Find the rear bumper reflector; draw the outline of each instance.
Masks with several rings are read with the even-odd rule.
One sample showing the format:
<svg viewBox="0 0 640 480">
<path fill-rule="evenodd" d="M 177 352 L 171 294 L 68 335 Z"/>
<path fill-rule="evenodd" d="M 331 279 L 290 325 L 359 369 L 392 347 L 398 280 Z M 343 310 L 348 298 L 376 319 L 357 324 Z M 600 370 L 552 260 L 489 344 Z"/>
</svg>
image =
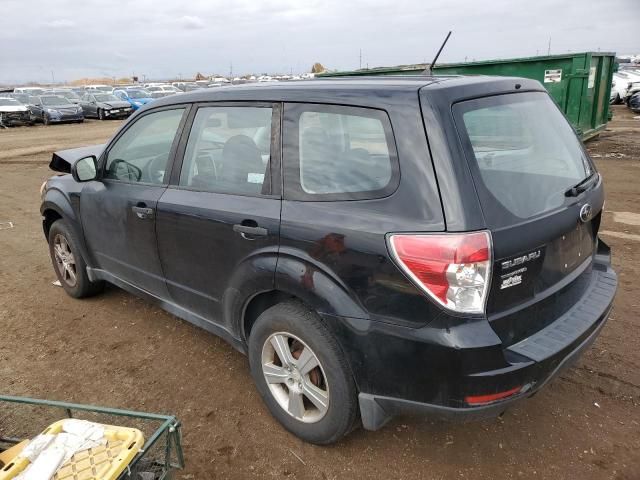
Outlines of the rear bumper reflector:
<svg viewBox="0 0 640 480">
<path fill-rule="evenodd" d="M 467 396 L 465 398 L 465 402 L 470 405 L 478 405 L 487 404 L 499 400 L 501 400 L 516 394 L 522 391 L 523 387 L 519 386 L 509 390 L 492 394 L 481 395 Z"/>
</svg>

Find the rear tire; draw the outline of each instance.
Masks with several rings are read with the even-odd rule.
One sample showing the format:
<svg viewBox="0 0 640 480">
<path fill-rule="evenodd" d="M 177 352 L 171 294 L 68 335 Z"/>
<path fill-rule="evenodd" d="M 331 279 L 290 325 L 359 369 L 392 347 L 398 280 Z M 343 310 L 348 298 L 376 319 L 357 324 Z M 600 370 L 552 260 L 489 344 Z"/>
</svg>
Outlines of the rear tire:
<svg viewBox="0 0 640 480">
<path fill-rule="evenodd" d="M 284 302 L 269 308 L 259 316 L 251 330 L 249 340 L 249 357 L 251 372 L 259 392 L 272 415 L 290 432 L 308 442 L 325 445 L 336 442 L 352 430 L 358 417 L 358 406 L 356 386 L 348 363 L 337 341 L 314 312 L 297 302 Z M 283 356 L 289 360 L 279 360 Z M 267 374 L 271 380 L 267 384 Z"/>
<path fill-rule="evenodd" d="M 74 234 L 65 221 L 60 219 L 51 224 L 48 237 L 50 254 L 55 273 L 65 291 L 71 296 L 75 298 L 82 298 L 94 295 L 101 292 L 104 287 L 104 282 L 100 281 L 96 282 L 91 282 L 88 277 L 86 270 L 86 264 L 78 248 L 78 243 Z"/>
</svg>

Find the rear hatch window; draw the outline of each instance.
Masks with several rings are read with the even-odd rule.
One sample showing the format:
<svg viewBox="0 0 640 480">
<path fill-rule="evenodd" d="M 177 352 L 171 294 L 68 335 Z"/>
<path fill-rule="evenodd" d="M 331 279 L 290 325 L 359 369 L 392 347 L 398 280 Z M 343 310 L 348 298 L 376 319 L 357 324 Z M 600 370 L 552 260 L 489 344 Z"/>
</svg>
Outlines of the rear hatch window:
<svg viewBox="0 0 640 480">
<path fill-rule="evenodd" d="M 525 92 L 485 97 L 458 103 L 453 106 L 454 119 L 472 175 L 486 224 L 492 235 L 494 254 L 492 280 L 487 303 L 487 314 L 494 328 L 506 344 L 511 344 L 545 327 L 574 305 L 588 284 L 603 198 L 601 182 L 575 133 L 562 114 L 545 92 Z M 591 215 L 581 220 L 580 210 L 588 203 L 593 207 Z"/>
<path fill-rule="evenodd" d="M 496 227 L 512 224 L 563 206 L 566 201 L 565 192 L 592 174 L 592 168 L 571 127 L 545 92 L 528 93 L 493 96 L 455 104 L 456 124 L 473 158 L 472 167 L 484 212 L 490 225 Z"/>
</svg>

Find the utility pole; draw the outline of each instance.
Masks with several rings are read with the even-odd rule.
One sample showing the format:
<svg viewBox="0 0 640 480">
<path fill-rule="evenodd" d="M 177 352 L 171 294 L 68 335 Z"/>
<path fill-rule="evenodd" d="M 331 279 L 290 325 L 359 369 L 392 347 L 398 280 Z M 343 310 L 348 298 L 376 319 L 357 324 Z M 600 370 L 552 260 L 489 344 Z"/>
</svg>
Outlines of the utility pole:
<svg viewBox="0 0 640 480">
<path fill-rule="evenodd" d="M 359 54 L 359 69 L 362 69 L 362 50 L 360 47 Z"/>
<path fill-rule="evenodd" d="M 55 83 L 55 79 L 53 69 L 51 72 L 52 82 L 52 84 Z"/>
<path fill-rule="evenodd" d="M 551 36 L 549 37 L 548 46 L 548 50 L 547 55 L 550 55 L 551 45 Z"/>
<path fill-rule="evenodd" d="M 233 78 L 233 65 L 231 60 L 230 65 L 230 69 L 229 74 L 230 78 Z"/>
</svg>

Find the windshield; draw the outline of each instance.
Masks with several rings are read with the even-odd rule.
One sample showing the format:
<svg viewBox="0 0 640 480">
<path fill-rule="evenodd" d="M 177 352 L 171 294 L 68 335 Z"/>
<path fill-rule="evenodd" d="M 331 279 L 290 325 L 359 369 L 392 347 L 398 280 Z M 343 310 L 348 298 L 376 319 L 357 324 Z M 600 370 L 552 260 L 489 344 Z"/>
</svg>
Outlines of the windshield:
<svg viewBox="0 0 640 480">
<path fill-rule="evenodd" d="M 565 192 L 591 174 L 593 169 L 570 125 L 545 92 L 531 92 L 489 97 L 458 103 L 454 107 L 455 122 L 462 135 L 462 139 L 467 148 L 467 156 L 472 160 L 471 165 L 484 211 L 494 219 L 494 226 L 509 224 L 561 207 L 566 201 Z"/>
<path fill-rule="evenodd" d="M 44 92 L 47 94 L 59 96 L 69 99 L 73 99 L 75 100 L 79 99 L 79 96 L 74 92 L 69 90 L 65 90 L 55 91 L 51 90 L 51 91 Z"/>
<path fill-rule="evenodd" d="M 96 101 L 101 102 L 108 102 L 119 101 L 119 100 L 115 95 L 109 94 L 94 94 Z"/>
<path fill-rule="evenodd" d="M 146 91 L 142 90 L 127 90 L 126 92 L 129 98 L 135 99 L 148 98 L 150 97 L 150 93 Z"/>
<path fill-rule="evenodd" d="M 43 105 L 49 106 L 58 105 L 65 105 L 70 104 L 68 100 L 60 96 L 54 95 L 50 96 L 44 96 L 40 97 Z"/>
<path fill-rule="evenodd" d="M 29 102 L 29 95 L 25 94 L 12 94 L 13 98 L 24 104 L 28 104 Z"/>
<path fill-rule="evenodd" d="M 13 99 L 7 98 L 0 98 L 0 106 L 21 106 L 21 103 Z"/>
<path fill-rule="evenodd" d="M 80 98 L 78 94 L 72 91 L 65 91 L 60 93 L 60 95 L 64 96 L 66 98 L 76 100 Z"/>
<path fill-rule="evenodd" d="M 25 88 L 19 93 L 24 93 L 32 95 L 37 95 L 41 94 L 44 90 L 39 88 Z"/>
</svg>

